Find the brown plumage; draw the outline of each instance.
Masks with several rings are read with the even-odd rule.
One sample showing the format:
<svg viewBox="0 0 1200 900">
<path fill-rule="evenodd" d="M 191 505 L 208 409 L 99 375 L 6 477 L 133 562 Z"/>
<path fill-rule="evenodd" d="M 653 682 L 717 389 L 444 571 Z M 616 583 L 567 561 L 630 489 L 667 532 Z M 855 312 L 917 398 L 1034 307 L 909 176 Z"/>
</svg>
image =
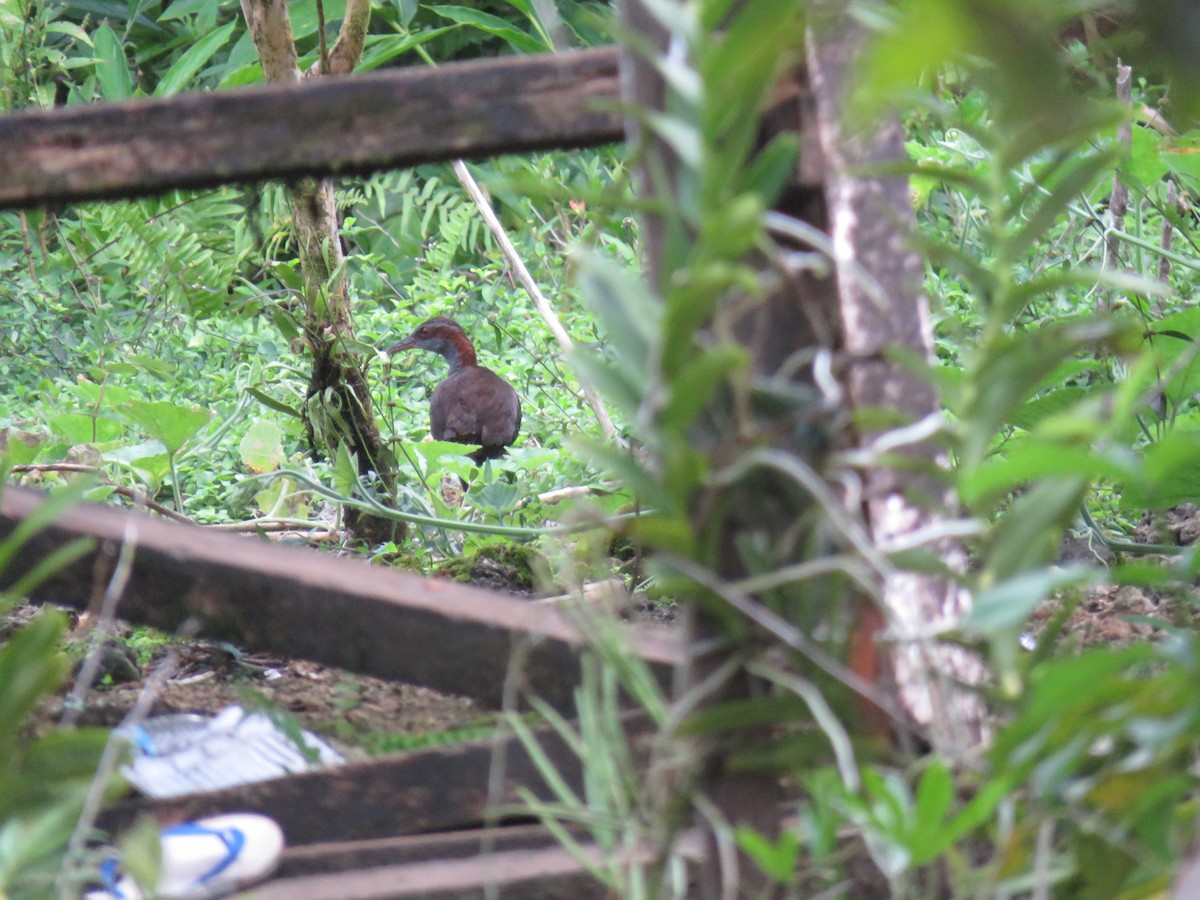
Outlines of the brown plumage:
<svg viewBox="0 0 1200 900">
<path fill-rule="evenodd" d="M 467 455 L 479 466 L 486 459 L 500 457 L 516 439 L 521 421 L 520 401 L 514 389 L 492 371 L 478 364 L 474 346 L 462 327 L 448 317 L 436 316 L 419 325 L 408 337 L 387 348 L 389 354 L 412 349 L 421 349 L 440 354 L 449 364 L 449 375 L 435 388 L 430 401 L 430 430 L 434 439 L 479 445 L 479 449 Z"/>
</svg>

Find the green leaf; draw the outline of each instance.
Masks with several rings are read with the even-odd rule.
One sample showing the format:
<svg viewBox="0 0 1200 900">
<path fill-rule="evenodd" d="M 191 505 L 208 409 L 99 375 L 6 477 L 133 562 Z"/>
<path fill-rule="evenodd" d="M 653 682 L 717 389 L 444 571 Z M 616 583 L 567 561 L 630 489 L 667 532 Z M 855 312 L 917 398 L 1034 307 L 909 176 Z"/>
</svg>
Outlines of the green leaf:
<svg viewBox="0 0 1200 900">
<path fill-rule="evenodd" d="M 1179 504 L 1200 502 L 1200 433 L 1174 430 L 1146 449 L 1144 455 L 1144 482 L 1129 481 L 1121 497 L 1121 507 L 1128 509 L 1166 509 Z"/>
<path fill-rule="evenodd" d="M 1186 187 L 1193 191 L 1200 190 L 1200 132 L 1192 131 L 1171 140 L 1168 146 L 1161 148 L 1161 159 L 1168 169 L 1180 178 Z"/>
<path fill-rule="evenodd" d="M 332 472 L 332 483 L 335 491 L 344 496 L 354 496 L 357 491 L 359 473 L 355 455 L 344 441 L 337 445 Z"/>
<path fill-rule="evenodd" d="M 280 428 L 273 420 L 256 417 L 239 444 L 239 451 L 242 462 L 250 472 L 257 474 L 273 471 L 283 464 L 285 457 L 282 445 Z"/>
<path fill-rule="evenodd" d="M 1036 482 L 1012 503 L 988 538 L 983 558 L 985 562 L 980 578 L 980 585 L 990 587 L 1021 572 L 1039 567 L 1053 559 L 1060 546 L 1064 530 L 1075 520 L 1088 484 L 1087 478 L 1074 473 L 1052 477 Z"/>
<path fill-rule="evenodd" d="M 366 38 L 364 51 L 356 71 L 372 71 L 395 58 L 445 34 L 454 30 L 457 26 L 446 26 L 438 28 L 428 28 L 412 35 L 371 35 Z"/>
<path fill-rule="evenodd" d="M 15 632 L 0 650 L 0 737 L 0 770 L 8 772 L 14 764 L 14 755 L 26 721 L 43 698 L 55 690 L 69 671 L 70 664 L 59 650 L 59 643 L 66 629 L 66 617 L 58 610 L 44 609 L 36 617 Z"/>
<path fill-rule="evenodd" d="M 120 100 L 129 98 L 133 92 L 133 86 L 123 46 L 116 34 L 107 24 L 103 24 L 93 32 L 92 39 L 96 57 L 96 73 L 103 97 L 108 100 Z"/>
<path fill-rule="evenodd" d="M 634 383 L 644 382 L 652 346 L 656 339 L 660 319 L 652 291 L 638 278 L 626 269 L 595 253 L 578 251 L 574 256 L 578 267 L 577 282 L 585 301 L 600 321 L 605 335 Z"/>
<path fill-rule="evenodd" d="M 158 440 L 150 440 L 133 445 L 123 446 L 102 453 L 103 460 L 128 467 L 141 475 L 155 489 L 163 483 L 170 471 L 170 459 L 162 442 Z"/>
<path fill-rule="evenodd" d="M 1161 135 L 1154 129 L 1134 126 L 1132 130 L 1132 145 L 1130 154 L 1121 165 L 1122 172 L 1129 174 L 1139 183 L 1146 186 L 1153 185 L 1162 179 L 1169 170 L 1167 164 L 1163 161 L 1161 151 L 1163 140 Z"/>
<path fill-rule="evenodd" d="M 795 877 L 799 856 L 800 847 L 798 839 L 794 832 L 785 829 L 779 835 L 776 841 L 772 841 L 760 832 L 744 826 L 737 826 L 734 834 L 737 845 L 750 857 L 769 878 L 778 883 L 785 884 Z"/>
<path fill-rule="evenodd" d="M 546 41 L 522 31 L 503 19 L 491 14 L 465 7 L 434 5 L 427 8 L 433 12 L 458 23 L 471 26 L 501 38 L 507 42 L 515 49 L 532 53 L 544 52 L 553 49 Z"/>
<path fill-rule="evenodd" d="M 970 508 L 977 509 L 1004 493 L 1036 479 L 1060 476 L 1083 475 L 1091 479 L 1109 478 L 1118 481 L 1126 481 L 1137 477 L 1137 468 L 1119 452 L 1099 452 L 1088 446 L 1081 446 L 1034 438 L 1008 442 L 1002 455 L 991 459 L 961 477 L 958 486 L 961 499 Z"/>
<path fill-rule="evenodd" d="M 1078 158 L 1073 151 L 1063 151 L 1064 155 L 1073 161 L 1064 175 L 1053 185 L 1048 195 L 1040 195 L 1038 206 L 1028 218 L 1024 226 L 1006 242 L 1004 250 L 1012 260 L 1018 259 L 1037 242 L 1041 240 L 1067 208 L 1098 179 L 1111 173 L 1116 157 L 1116 149 Z"/>
<path fill-rule="evenodd" d="M 102 443 L 119 439 L 127 430 L 124 424 L 106 416 L 93 417 L 82 413 L 62 413 L 48 417 L 47 421 L 52 433 L 71 444 L 87 444 Z"/>
<path fill-rule="evenodd" d="M 248 387 L 245 392 L 253 397 L 261 403 L 271 409 L 297 419 L 302 419 L 300 411 L 293 407 L 274 398 L 260 389 L 253 387 Z"/>
<path fill-rule="evenodd" d="M 198 406 L 185 407 L 164 401 L 133 400 L 123 406 L 123 413 L 152 437 L 162 442 L 170 456 L 176 455 L 187 441 L 210 421 L 212 413 Z"/>
<path fill-rule="evenodd" d="M 183 53 L 162 78 L 154 90 L 154 96 L 159 97 L 168 96 L 179 92 L 185 87 L 213 56 L 220 49 L 227 43 L 237 23 L 236 19 L 208 34 Z"/>
<path fill-rule="evenodd" d="M 1033 430 L 1036 425 L 1048 418 L 1067 411 L 1092 395 L 1091 391 L 1081 387 L 1064 387 L 1026 401 L 1016 408 L 1009 418 L 1009 423 L 1024 430 Z"/>
<path fill-rule="evenodd" d="M 946 763 L 940 759 L 932 758 L 917 785 L 913 822 L 914 834 L 909 844 L 914 864 L 919 865 L 924 861 L 937 856 L 944 848 L 940 839 L 944 831 L 944 821 L 953 804 L 955 795 L 954 783 Z"/>
<path fill-rule="evenodd" d="M 756 155 L 750 166 L 745 169 L 740 182 L 740 190 L 756 193 L 766 209 L 772 205 L 794 174 L 800 150 L 799 139 L 795 134 L 784 133 L 776 136 Z"/>
<path fill-rule="evenodd" d="M 748 361 L 746 351 L 739 346 L 727 344 L 705 351 L 700 351 L 695 358 L 686 364 L 673 376 L 668 399 L 659 416 L 659 423 L 663 430 L 682 434 L 686 432 L 719 387 L 733 371 L 745 367 Z"/>
<path fill-rule="evenodd" d="M 1094 567 L 1082 563 L 1070 566 L 1042 568 L 1020 574 L 976 595 L 970 613 L 962 625 L 966 628 L 983 634 L 1018 628 L 1026 622 L 1038 603 L 1058 590 L 1094 583 L 1099 577 Z"/>
</svg>

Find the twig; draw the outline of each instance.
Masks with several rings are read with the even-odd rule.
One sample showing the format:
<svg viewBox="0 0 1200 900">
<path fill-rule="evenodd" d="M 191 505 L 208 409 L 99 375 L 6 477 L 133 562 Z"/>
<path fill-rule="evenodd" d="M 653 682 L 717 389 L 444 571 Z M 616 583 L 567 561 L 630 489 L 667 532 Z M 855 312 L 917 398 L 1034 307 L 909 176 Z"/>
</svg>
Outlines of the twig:
<svg viewBox="0 0 1200 900">
<path fill-rule="evenodd" d="M 116 607 L 129 579 L 137 546 L 139 517 L 129 515 L 125 520 L 123 537 L 116 564 L 100 602 L 95 625 L 89 644 L 89 648 L 71 691 L 65 699 L 61 725 L 65 727 L 74 726 L 84 705 L 85 698 L 99 670 L 103 644 L 110 635 L 116 616 Z"/>
<path fill-rule="evenodd" d="M 471 197 L 485 222 L 500 246 L 506 258 L 516 271 L 519 280 L 564 353 L 573 351 L 573 342 L 517 252 L 495 214 L 490 202 L 462 160 L 454 160 L 453 169 L 461 184 Z M 616 430 L 598 393 L 590 385 L 582 384 L 583 392 L 606 438 L 615 438 Z"/>
<path fill-rule="evenodd" d="M 177 668 L 178 652 L 171 648 L 163 659 L 150 675 L 129 712 L 122 721 L 118 729 L 110 733 L 83 804 L 79 818 L 68 844 L 66 860 L 78 859 L 83 855 L 86 843 L 93 834 L 96 818 L 103 803 L 106 788 L 120 760 L 126 745 L 124 738 L 118 736 L 117 731 L 136 727 L 146 719 L 163 686 Z M 61 900 L 70 900 L 78 896 L 68 878 L 69 866 L 63 866 L 56 879 L 56 892 Z"/>
<path fill-rule="evenodd" d="M 1174 226 L 1169 215 L 1163 215 L 1161 238 L 1160 244 L 1164 253 L 1159 259 L 1157 278 L 1166 285 L 1172 266 L 1171 260 L 1168 254 L 1172 251 L 1174 232 Z M 1172 179 L 1167 185 L 1165 204 L 1165 210 L 1177 210 L 1179 205 L 1177 185 Z M 1161 308 L 1161 300 L 1158 304 Z"/>
<path fill-rule="evenodd" d="M 112 488 L 114 492 L 133 501 L 137 504 L 179 522 L 195 524 L 194 520 L 172 509 L 145 497 L 139 489 L 113 484 L 107 477 L 102 469 L 90 465 L 73 463 L 17 464 L 9 468 L 12 473 L 45 473 L 49 472 L 91 474 L 97 475 L 103 484 Z"/>
<path fill-rule="evenodd" d="M 1106 234 L 1103 268 L 1110 270 L 1120 270 L 1120 240 L 1117 233 L 1124 230 L 1129 197 L 1128 190 L 1119 173 L 1114 176 L 1113 186 L 1109 203 L 1110 227 Z M 1131 67 L 1118 64 L 1115 89 L 1117 100 L 1130 110 L 1132 101 L 1131 84 Z M 1118 127 L 1116 138 L 1117 143 L 1128 149 L 1132 147 L 1132 121 L 1130 112 L 1122 120 Z"/>
</svg>

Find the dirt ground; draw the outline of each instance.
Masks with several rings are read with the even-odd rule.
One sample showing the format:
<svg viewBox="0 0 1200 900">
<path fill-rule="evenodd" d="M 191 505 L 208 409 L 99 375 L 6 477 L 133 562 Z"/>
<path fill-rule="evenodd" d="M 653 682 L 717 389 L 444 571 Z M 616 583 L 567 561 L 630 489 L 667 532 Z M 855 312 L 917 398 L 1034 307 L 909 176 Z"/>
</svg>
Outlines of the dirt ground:
<svg viewBox="0 0 1200 900">
<path fill-rule="evenodd" d="M 322 735 L 347 758 L 407 749 L 460 736 L 465 739 L 485 734 L 496 713 L 468 698 L 443 694 L 427 688 L 383 680 L 300 659 L 250 653 L 228 643 L 199 640 L 177 640 L 118 621 L 115 638 L 103 646 L 101 674 L 78 715 L 77 724 L 116 727 L 125 719 L 157 668 L 170 664 L 171 674 L 155 698 L 149 716 L 177 713 L 215 714 L 232 704 L 289 713 L 302 727 Z M 462 575 L 477 586 L 520 596 L 530 596 L 528 578 L 512 566 L 481 556 Z M 61 722 L 70 682 L 40 710 L 30 729 L 41 734 Z M 0 619 L 0 642 L 37 612 L 37 607 L 24 603 Z M 86 652 L 88 639 L 75 611 L 68 611 L 77 630 L 67 650 L 79 660 Z M 638 618 L 663 622 L 673 619 L 673 609 L 645 603 L 632 614 Z"/>
</svg>

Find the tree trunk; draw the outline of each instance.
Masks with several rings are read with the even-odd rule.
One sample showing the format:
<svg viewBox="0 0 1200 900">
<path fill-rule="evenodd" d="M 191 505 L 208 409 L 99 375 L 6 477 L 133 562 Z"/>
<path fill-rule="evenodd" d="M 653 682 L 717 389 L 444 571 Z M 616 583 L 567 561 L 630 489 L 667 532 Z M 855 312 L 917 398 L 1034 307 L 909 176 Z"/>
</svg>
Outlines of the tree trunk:
<svg viewBox="0 0 1200 900">
<path fill-rule="evenodd" d="M 305 178 L 288 188 L 304 284 L 305 333 L 314 361 L 304 409 L 306 428 L 313 451 L 335 455 L 343 445 L 353 453 L 360 476 L 377 477 L 389 496 L 394 490 L 394 465 L 385 453 L 364 373 L 344 346 L 354 335 L 352 307 L 346 278 L 332 180 Z M 300 81 L 304 77 L 299 68 L 286 2 L 279 0 L 241 0 L 243 12 L 268 82 Z M 338 39 L 309 74 L 349 74 L 360 59 L 370 13 L 370 0 L 349 0 Z M 346 522 L 352 534 L 374 544 L 402 536 L 401 524 L 349 509 Z"/>
<path fill-rule="evenodd" d="M 897 116 L 871 122 L 869 134 L 852 133 L 845 125 L 854 58 L 865 42 L 865 29 L 851 20 L 837 0 L 819 0 L 811 5 L 807 60 L 816 104 L 820 146 L 828 167 L 825 184 L 847 362 L 843 378 L 853 410 L 882 410 L 913 423 L 938 422 L 942 409 L 933 384 L 884 356 L 888 348 L 902 348 L 931 361 L 933 345 L 929 308 L 921 289 L 923 267 L 908 238 L 917 228 L 904 177 L 869 174 L 872 168 L 904 160 L 903 129 Z M 964 588 L 943 577 L 897 571 L 886 577 L 881 591 L 899 700 L 940 751 L 954 756 L 981 740 L 985 708 L 976 694 L 957 688 L 956 683 L 979 683 L 985 674 L 980 660 L 962 649 L 938 642 L 939 635 L 956 627 L 972 602 Z M 916 532 L 935 529 L 940 520 L 955 513 L 955 498 L 945 482 L 922 473 L 945 467 L 944 452 L 928 437 L 890 451 L 907 457 L 911 466 L 873 465 L 864 475 L 865 512 L 876 545 L 885 546 Z M 964 569 L 965 550 L 953 539 L 942 539 L 933 547 L 948 567 Z M 858 434 L 859 447 L 868 448 L 876 434 Z"/>
</svg>

